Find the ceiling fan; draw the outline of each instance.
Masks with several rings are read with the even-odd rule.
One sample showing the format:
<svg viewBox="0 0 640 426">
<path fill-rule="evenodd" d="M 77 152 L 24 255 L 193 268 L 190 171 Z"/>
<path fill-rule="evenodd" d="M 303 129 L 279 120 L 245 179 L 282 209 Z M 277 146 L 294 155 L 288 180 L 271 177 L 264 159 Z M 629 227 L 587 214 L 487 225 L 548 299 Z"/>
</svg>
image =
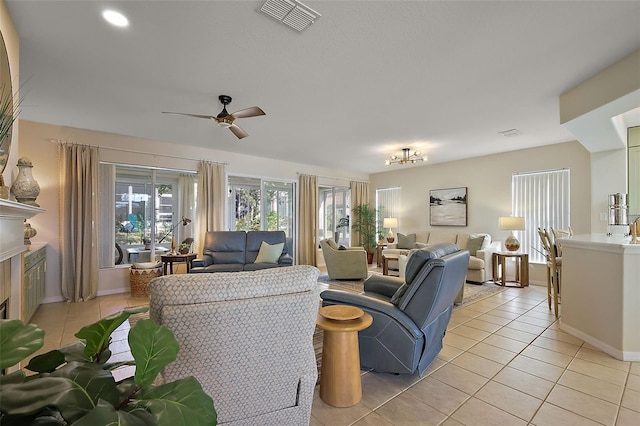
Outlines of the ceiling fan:
<svg viewBox="0 0 640 426">
<path fill-rule="evenodd" d="M 223 105 L 223 109 L 217 116 L 171 112 L 163 112 L 163 113 L 189 116 L 199 118 L 209 119 L 215 121 L 220 127 L 227 128 L 239 139 L 249 136 L 246 132 L 234 123 L 235 119 L 242 118 L 256 117 L 257 116 L 266 115 L 264 111 L 259 107 L 255 106 L 240 110 L 230 114 L 226 111 L 226 106 L 231 103 L 232 99 L 230 95 L 220 95 L 219 100 Z"/>
</svg>

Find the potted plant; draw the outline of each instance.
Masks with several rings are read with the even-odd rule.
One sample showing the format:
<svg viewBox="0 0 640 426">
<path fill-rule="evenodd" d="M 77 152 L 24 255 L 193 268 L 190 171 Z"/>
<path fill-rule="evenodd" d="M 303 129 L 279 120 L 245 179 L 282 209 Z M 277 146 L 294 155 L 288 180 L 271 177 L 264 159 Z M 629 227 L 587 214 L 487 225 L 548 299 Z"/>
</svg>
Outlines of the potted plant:
<svg viewBox="0 0 640 426">
<path fill-rule="evenodd" d="M 74 335 L 81 340 L 32 358 L 25 368 L 35 373 L 29 376 L 21 369 L 4 376 L 0 382 L 0 424 L 5 425 L 68 425 L 85 426 L 114 424 L 125 425 L 217 425 L 217 415 L 212 400 L 193 376 L 154 386 L 157 375 L 164 367 L 176 359 L 179 346 L 172 332 L 148 319 L 139 320 L 129 331 L 128 340 L 134 361 L 109 363 L 111 335 L 130 315 L 147 311 L 147 307 L 126 309 L 85 327 Z M 0 320 L 0 370 L 13 367 L 40 349 L 44 343 L 44 332 L 33 324 L 25 324 L 19 320 Z M 115 382 L 112 370 L 127 365 L 136 365 L 135 376 Z"/>
<path fill-rule="evenodd" d="M 362 246 L 367 252 L 367 260 L 370 265 L 373 261 L 373 257 L 377 244 L 377 226 L 378 214 L 377 210 L 372 207 L 368 204 L 362 204 L 352 208 L 352 214 L 353 218 L 352 223 L 352 230 L 357 233 L 358 245 Z"/>
<path fill-rule="evenodd" d="M 188 244 L 183 242 L 183 243 L 180 244 L 178 248 L 180 254 L 188 254 L 190 249 L 190 244 Z"/>
</svg>

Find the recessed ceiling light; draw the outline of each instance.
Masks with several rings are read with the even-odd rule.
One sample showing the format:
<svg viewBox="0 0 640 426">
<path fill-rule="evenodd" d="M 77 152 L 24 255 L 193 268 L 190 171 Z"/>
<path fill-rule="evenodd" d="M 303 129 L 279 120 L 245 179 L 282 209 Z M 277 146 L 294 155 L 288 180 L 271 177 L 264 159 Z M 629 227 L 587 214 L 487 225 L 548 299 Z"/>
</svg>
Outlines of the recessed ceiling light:
<svg viewBox="0 0 640 426">
<path fill-rule="evenodd" d="M 121 13 L 113 10 L 105 10 L 102 14 L 103 18 L 112 25 L 120 27 L 127 27 L 129 24 L 128 18 Z"/>
</svg>

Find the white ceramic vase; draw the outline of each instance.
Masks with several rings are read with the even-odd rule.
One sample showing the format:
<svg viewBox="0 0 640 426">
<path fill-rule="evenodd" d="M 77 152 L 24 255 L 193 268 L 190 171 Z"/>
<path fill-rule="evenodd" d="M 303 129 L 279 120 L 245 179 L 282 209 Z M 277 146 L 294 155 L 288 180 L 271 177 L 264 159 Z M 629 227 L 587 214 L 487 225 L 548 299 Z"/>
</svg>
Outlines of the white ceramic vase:
<svg viewBox="0 0 640 426">
<path fill-rule="evenodd" d="M 31 160 L 25 157 L 21 157 L 18 161 L 17 165 L 18 169 L 18 175 L 12 185 L 11 190 L 18 202 L 38 207 L 40 207 L 35 201 L 40 192 L 40 188 L 37 182 L 32 175 L 32 170 L 33 166 Z"/>
</svg>

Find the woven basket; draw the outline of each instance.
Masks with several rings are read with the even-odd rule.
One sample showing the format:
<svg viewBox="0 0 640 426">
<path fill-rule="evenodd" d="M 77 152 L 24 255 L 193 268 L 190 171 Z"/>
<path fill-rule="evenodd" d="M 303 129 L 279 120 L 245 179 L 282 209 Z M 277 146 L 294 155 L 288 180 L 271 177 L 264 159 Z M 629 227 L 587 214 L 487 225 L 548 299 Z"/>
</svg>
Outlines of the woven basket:
<svg viewBox="0 0 640 426">
<path fill-rule="evenodd" d="M 137 269 L 131 268 L 130 277 L 131 297 L 149 297 L 149 284 L 151 280 L 162 275 L 162 267 L 160 267 L 145 269 Z"/>
</svg>

